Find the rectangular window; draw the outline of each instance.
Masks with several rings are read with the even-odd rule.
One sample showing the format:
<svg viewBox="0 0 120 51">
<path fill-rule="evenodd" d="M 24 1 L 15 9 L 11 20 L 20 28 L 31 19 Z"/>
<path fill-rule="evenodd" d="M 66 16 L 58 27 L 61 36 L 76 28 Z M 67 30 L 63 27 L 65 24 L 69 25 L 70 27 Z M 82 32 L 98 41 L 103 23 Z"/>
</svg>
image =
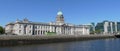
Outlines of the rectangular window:
<svg viewBox="0 0 120 51">
<path fill-rule="evenodd" d="M 31 33 L 31 30 L 28 32 Z"/>
<path fill-rule="evenodd" d="M 31 24 L 30 27 L 31 29 Z"/>
<path fill-rule="evenodd" d="M 38 26 L 38 30 L 40 28 L 39 24 Z"/>
<path fill-rule="evenodd" d="M 40 28 L 41 30 L 41 25 Z"/>
<path fill-rule="evenodd" d="M 37 29 L 37 25 L 35 25 L 35 29 Z"/>
<path fill-rule="evenodd" d="M 19 30 L 19 33 L 21 33 L 21 30 Z"/>
<path fill-rule="evenodd" d="M 19 25 L 19 28 L 21 28 L 21 25 Z"/>
<path fill-rule="evenodd" d="M 35 34 L 37 34 L 37 30 L 35 30 Z"/>
</svg>

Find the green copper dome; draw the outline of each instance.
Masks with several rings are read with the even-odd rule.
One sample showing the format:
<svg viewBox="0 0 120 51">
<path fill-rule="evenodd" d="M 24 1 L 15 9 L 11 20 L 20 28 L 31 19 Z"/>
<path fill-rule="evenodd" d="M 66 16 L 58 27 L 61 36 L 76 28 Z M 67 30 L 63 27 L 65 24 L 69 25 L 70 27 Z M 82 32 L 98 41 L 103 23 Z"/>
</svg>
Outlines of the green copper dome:
<svg viewBox="0 0 120 51">
<path fill-rule="evenodd" d="M 56 14 L 59 15 L 63 15 L 62 11 L 60 11 Z"/>
</svg>

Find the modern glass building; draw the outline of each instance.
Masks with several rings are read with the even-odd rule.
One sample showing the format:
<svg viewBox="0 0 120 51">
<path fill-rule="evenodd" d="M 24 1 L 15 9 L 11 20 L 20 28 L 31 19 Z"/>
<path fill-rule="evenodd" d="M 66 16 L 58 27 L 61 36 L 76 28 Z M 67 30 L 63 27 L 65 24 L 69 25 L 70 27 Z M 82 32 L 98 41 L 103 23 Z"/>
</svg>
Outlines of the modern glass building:
<svg viewBox="0 0 120 51">
<path fill-rule="evenodd" d="M 96 28 L 95 26 L 95 30 L 101 32 L 99 33 L 109 34 L 107 33 L 111 34 L 120 33 L 120 22 L 107 21 L 102 21 L 104 22 L 97 23 Z"/>
</svg>

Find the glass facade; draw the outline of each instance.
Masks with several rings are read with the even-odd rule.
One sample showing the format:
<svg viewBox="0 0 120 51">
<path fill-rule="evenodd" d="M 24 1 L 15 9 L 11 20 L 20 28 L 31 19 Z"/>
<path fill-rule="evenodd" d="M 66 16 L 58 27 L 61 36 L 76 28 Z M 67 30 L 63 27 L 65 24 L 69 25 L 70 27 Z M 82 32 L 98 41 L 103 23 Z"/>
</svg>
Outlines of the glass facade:
<svg viewBox="0 0 120 51">
<path fill-rule="evenodd" d="M 109 33 L 120 33 L 120 22 L 115 22 L 109 21 L 102 21 L 104 22 L 97 23 L 96 27 L 95 25 L 95 30 L 98 30 L 102 33 L 104 33 L 106 28 L 108 34 Z M 105 24 L 105 22 L 109 23 L 107 24 Z"/>
</svg>

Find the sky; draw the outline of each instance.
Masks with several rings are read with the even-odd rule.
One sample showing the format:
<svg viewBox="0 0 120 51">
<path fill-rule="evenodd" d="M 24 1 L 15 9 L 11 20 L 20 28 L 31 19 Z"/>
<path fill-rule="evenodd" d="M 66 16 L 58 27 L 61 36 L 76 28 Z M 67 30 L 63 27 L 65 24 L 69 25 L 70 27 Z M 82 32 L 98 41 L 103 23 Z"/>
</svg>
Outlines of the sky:
<svg viewBox="0 0 120 51">
<path fill-rule="evenodd" d="M 113 21 L 117 21 L 120 22 L 120 0 L 0 0 L 0 25 L 4 27 L 7 23 L 16 21 L 16 19 L 23 20 L 25 18 L 29 19 L 30 21 L 37 22 L 43 22 L 47 23 L 52 21 L 53 22 L 54 22 L 57 15 L 57 13 L 60 9 L 62 11 L 64 16 L 65 20 L 66 23 L 79 24 L 88 24 L 92 22 L 97 23 L 97 22 L 101 22 L 105 20 Z"/>
</svg>

